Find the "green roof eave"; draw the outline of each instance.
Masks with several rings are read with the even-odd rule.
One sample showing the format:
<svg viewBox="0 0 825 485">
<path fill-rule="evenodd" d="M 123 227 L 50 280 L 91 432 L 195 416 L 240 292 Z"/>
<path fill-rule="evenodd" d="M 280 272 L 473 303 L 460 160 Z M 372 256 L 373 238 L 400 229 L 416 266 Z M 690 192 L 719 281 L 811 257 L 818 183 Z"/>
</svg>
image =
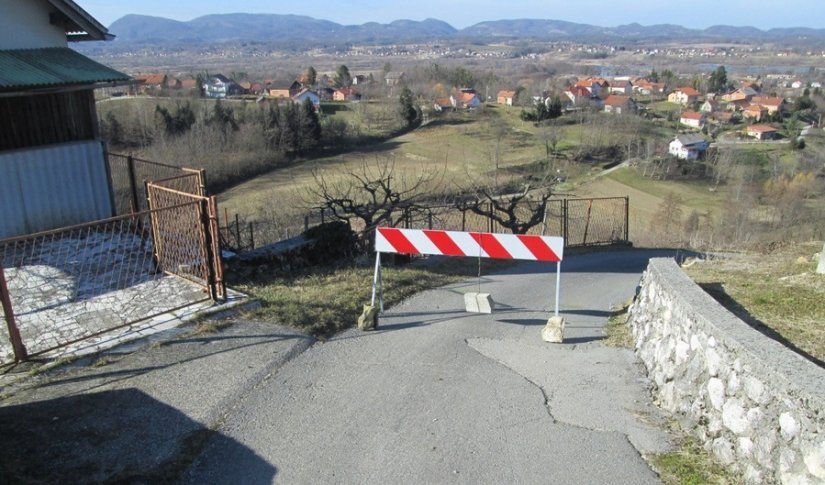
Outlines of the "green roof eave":
<svg viewBox="0 0 825 485">
<path fill-rule="evenodd" d="M 129 76 L 90 59 L 77 52 L 65 47 L 6 50 L 0 50 L 0 92 L 28 91 L 42 89 L 101 84 L 124 84 L 133 80 Z"/>
</svg>

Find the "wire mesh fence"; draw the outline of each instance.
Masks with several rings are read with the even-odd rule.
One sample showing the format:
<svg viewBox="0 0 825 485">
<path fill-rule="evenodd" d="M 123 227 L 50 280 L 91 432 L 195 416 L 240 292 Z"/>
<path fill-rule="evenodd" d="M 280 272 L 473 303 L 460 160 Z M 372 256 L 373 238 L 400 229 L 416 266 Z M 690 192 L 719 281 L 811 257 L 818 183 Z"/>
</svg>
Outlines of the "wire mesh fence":
<svg viewBox="0 0 825 485">
<path fill-rule="evenodd" d="M 629 198 L 556 199 L 548 201 L 541 222 L 529 229 L 527 234 L 558 236 L 563 237 L 568 247 L 612 244 L 629 241 Z M 275 243 L 296 235 L 315 225 L 335 219 L 328 210 L 316 210 L 301 218 L 279 217 L 276 212 L 254 218 L 244 217 L 237 214 L 231 219 L 228 214 L 224 214 L 224 224 L 221 230 L 221 240 L 224 248 L 240 252 Z M 397 209 L 392 216 L 393 221 L 398 221 L 398 226 L 406 228 L 482 232 L 510 232 L 504 225 L 488 215 L 460 209 L 453 205 L 430 205 Z M 534 209 L 526 203 L 516 207 L 515 214 L 522 221 L 530 218 Z M 351 218 L 350 225 L 355 231 L 363 231 L 362 222 Z M 493 209 L 487 206 L 481 208 L 489 213 Z"/>
<path fill-rule="evenodd" d="M 0 258 L 14 321 L 29 356 L 37 355 L 62 347 L 69 347 L 82 341 L 84 346 L 93 344 L 95 338 L 110 339 L 131 330 L 147 319 L 208 298 L 203 288 L 178 278 L 168 277 L 160 270 L 155 257 L 155 247 L 150 232 L 152 217 L 163 217 L 178 209 L 170 207 L 17 238 L 0 241 Z M 0 365 L 15 360 L 10 334 L 0 340 Z"/>
<path fill-rule="evenodd" d="M 147 195 L 145 189 L 145 184 L 150 181 L 162 180 L 181 175 L 190 175 L 182 181 L 178 189 L 194 194 L 205 196 L 206 192 L 205 176 L 203 171 L 186 168 L 145 160 L 122 154 L 107 153 L 114 200 L 115 215 L 123 215 L 148 210 Z"/>
</svg>

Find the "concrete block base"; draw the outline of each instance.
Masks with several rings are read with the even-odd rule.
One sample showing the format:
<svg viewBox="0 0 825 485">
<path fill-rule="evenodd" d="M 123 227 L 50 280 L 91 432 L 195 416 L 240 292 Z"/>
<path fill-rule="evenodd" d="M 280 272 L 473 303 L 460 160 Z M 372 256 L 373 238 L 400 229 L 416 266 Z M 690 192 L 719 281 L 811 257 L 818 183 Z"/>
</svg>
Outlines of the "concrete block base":
<svg viewBox="0 0 825 485">
<path fill-rule="evenodd" d="M 494 303 L 489 293 L 471 293 L 464 293 L 465 310 L 470 313 L 477 313 L 492 314 L 494 307 Z"/>
<path fill-rule="evenodd" d="M 370 305 L 365 305 L 362 313 L 359 317 L 357 323 L 357 327 L 361 330 L 367 331 L 370 330 L 374 330 L 378 325 L 378 307 Z"/>
<path fill-rule="evenodd" d="M 562 343 L 564 336 L 564 330 L 566 323 L 563 317 L 555 316 L 550 318 L 541 332 L 542 339 L 546 342 L 555 343 Z"/>
</svg>

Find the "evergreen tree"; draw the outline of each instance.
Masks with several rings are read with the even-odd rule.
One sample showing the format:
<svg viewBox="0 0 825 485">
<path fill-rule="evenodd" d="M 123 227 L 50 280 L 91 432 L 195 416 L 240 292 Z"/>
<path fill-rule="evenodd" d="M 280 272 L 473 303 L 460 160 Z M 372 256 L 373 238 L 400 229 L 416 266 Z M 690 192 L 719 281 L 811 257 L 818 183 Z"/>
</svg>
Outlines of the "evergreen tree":
<svg viewBox="0 0 825 485">
<path fill-rule="evenodd" d="M 708 81 L 708 92 L 722 93 L 728 91 L 728 80 L 726 70 L 724 65 L 720 65 L 711 75 Z"/>
<path fill-rule="evenodd" d="M 547 119 L 555 119 L 561 116 L 563 112 L 563 106 L 560 98 L 558 95 L 554 95 L 551 100 L 547 107 Z"/>
<path fill-rule="evenodd" d="M 342 64 L 338 68 L 335 75 L 334 80 L 336 87 L 350 87 L 352 83 L 352 79 L 349 70 L 347 66 Z"/>
<path fill-rule="evenodd" d="M 316 148 L 321 138 L 321 125 L 313 103 L 308 97 L 301 105 L 299 124 L 300 128 L 299 145 L 299 152 L 306 152 Z"/>
<path fill-rule="evenodd" d="M 310 66 L 307 71 L 307 86 L 310 87 L 315 85 L 317 81 L 317 72 L 313 66 Z"/>
<path fill-rule="evenodd" d="M 400 107 L 400 113 L 402 118 L 407 124 L 407 126 L 412 126 L 418 118 L 418 111 L 414 105 L 413 94 L 411 90 L 408 87 L 404 86 L 399 97 Z"/>
</svg>

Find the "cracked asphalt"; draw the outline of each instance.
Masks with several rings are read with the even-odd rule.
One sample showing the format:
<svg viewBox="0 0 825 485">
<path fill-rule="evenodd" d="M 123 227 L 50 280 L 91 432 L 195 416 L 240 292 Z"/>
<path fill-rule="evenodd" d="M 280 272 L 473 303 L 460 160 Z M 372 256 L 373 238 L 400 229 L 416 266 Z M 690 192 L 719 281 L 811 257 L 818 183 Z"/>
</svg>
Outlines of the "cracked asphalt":
<svg viewBox="0 0 825 485">
<path fill-rule="evenodd" d="M 382 314 L 377 332 L 347 331 L 324 343 L 318 343 L 265 378 L 227 413 L 218 430 L 220 439 L 213 439 L 185 473 L 185 483 L 465 483 L 640 484 L 660 482 L 641 455 L 665 451 L 670 445 L 661 414 L 650 401 L 646 381 L 630 350 L 607 348 L 599 343 L 611 306 L 632 298 L 649 258 L 667 256 L 666 252 L 629 250 L 569 256 L 562 265 L 561 310 L 568 323 L 564 344 L 542 343 L 539 332 L 552 311 L 554 287 L 554 264 L 524 263 L 504 273 L 482 278 L 481 290 L 492 294 L 497 309 L 492 315 L 464 314 L 461 293 L 478 289 L 476 279 L 420 294 Z"/>
</svg>

